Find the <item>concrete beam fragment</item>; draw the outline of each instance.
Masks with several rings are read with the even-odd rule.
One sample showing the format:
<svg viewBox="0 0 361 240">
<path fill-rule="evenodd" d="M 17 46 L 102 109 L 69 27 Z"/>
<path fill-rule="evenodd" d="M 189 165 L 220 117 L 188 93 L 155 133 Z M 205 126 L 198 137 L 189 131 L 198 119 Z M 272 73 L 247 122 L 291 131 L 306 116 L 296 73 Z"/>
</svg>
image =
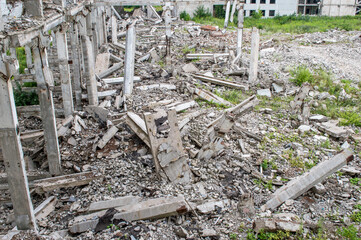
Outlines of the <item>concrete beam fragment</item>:
<svg viewBox="0 0 361 240">
<path fill-rule="evenodd" d="M 294 199 L 301 195 L 310 189 L 317 184 L 320 183 L 333 173 L 340 169 L 349 162 L 353 160 L 354 156 L 352 150 L 346 149 L 329 160 L 324 161 L 320 163 L 316 166 L 312 168 L 309 172 L 305 173 L 299 177 L 294 179 L 276 191 L 273 196 L 266 204 L 261 207 L 262 211 L 269 209 L 275 209 L 284 202 L 289 199 Z"/>
</svg>

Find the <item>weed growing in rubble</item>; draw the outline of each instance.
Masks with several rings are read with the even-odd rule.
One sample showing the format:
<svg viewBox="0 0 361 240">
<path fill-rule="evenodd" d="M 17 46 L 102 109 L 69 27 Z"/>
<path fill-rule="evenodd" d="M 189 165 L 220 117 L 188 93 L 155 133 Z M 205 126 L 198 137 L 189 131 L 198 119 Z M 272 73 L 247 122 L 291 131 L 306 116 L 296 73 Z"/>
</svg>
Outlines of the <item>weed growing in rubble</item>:
<svg viewBox="0 0 361 240">
<path fill-rule="evenodd" d="M 361 186 L 361 178 L 351 178 L 350 181 L 350 183 L 354 185 L 358 185 Z"/>
<path fill-rule="evenodd" d="M 312 84 L 313 82 L 313 76 L 311 72 L 307 67 L 302 65 L 303 66 L 299 66 L 290 72 L 292 78 L 289 80 L 295 83 L 296 85 L 300 86 L 304 83 L 307 82 Z"/>
<path fill-rule="evenodd" d="M 194 13 L 194 19 L 207 19 L 212 18 L 212 13 L 202 5 L 203 6 L 199 6 Z"/>
<path fill-rule="evenodd" d="M 14 89 L 14 97 L 16 106 L 23 106 L 34 105 L 38 105 L 39 103 L 39 101 L 38 94 L 34 91 L 29 92 L 23 91 L 19 83 L 15 83 L 17 84 L 17 88 Z"/>
<path fill-rule="evenodd" d="M 239 239 L 238 234 L 234 233 L 231 233 L 230 232 L 229 237 L 231 240 L 235 240 Z"/>
<path fill-rule="evenodd" d="M 337 235 L 338 233 L 343 239 L 354 240 L 360 240 L 360 239 L 357 235 L 358 231 L 356 227 L 353 225 L 349 225 L 351 226 L 339 228 L 337 231 Z"/>
<path fill-rule="evenodd" d="M 195 51 L 195 48 L 189 48 L 189 47 L 187 44 L 182 50 L 183 53 L 186 54 L 191 53 L 195 53 L 196 49 Z"/>
<path fill-rule="evenodd" d="M 190 15 L 185 11 L 183 11 L 182 13 L 181 11 L 180 18 L 181 19 L 185 21 L 190 21 L 191 19 Z"/>
<path fill-rule="evenodd" d="M 17 58 L 19 62 L 19 73 L 21 74 L 25 74 L 24 69 L 27 68 L 26 58 L 25 49 L 24 47 L 19 47 L 21 48 L 17 48 L 16 51 Z"/>
<path fill-rule="evenodd" d="M 220 92 L 216 90 L 215 93 L 215 94 L 224 99 L 234 104 L 238 104 L 243 98 L 242 92 L 237 90 L 232 90 L 221 92 Z"/>
</svg>

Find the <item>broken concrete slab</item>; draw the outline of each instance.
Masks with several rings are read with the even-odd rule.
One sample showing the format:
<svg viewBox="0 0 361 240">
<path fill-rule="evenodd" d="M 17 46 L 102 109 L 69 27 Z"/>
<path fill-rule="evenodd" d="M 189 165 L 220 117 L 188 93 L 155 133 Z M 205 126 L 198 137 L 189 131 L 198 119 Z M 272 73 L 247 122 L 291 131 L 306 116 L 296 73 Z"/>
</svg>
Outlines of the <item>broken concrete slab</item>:
<svg viewBox="0 0 361 240">
<path fill-rule="evenodd" d="M 103 83 L 110 84 L 123 84 L 124 82 L 124 77 L 119 77 L 115 78 L 105 78 L 101 80 L 105 82 Z M 138 76 L 134 76 L 133 82 L 140 82 L 141 80 L 142 79 Z"/>
<path fill-rule="evenodd" d="M 279 93 L 283 91 L 284 89 L 282 88 L 284 87 L 275 83 L 272 83 L 272 88 L 275 93 Z"/>
<path fill-rule="evenodd" d="M 209 91 L 201 89 L 195 88 L 193 89 L 192 89 L 194 93 L 198 95 L 201 98 L 207 101 L 219 104 L 222 104 L 227 106 L 231 106 L 233 105 L 229 102 L 220 97 L 213 93 Z"/>
<path fill-rule="evenodd" d="M 196 208 L 199 212 L 203 214 L 207 214 L 215 211 L 217 206 L 218 209 L 219 208 L 224 209 L 226 205 L 230 204 L 229 203 L 229 200 L 224 200 L 220 201 L 216 200 L 211 200 L 207 202 L 197 206 Z"/>
<path fill-rule="evenodd" d="M 279 214 L 275 214 L 272 218 L 268 218 L 256 219 L 253 224 L 253 229 L 254 227 L 255 232 L 259 232 L 262 230 L 268 232 L 275 232 L 279 230 L 290 232 L 295 232 L 300 231 L 302 225 L 301 219 L 296 215 L 292 213 L 281 213 Z"/>
<path fill-rule="evenodd" d="M 257 90 L 257 95 L 261 96 L 265 96 L 271 98 L 272 96 L 270 89 L 259 89 L 261 90 Z"/>
<path fill-rule="evenodd" d="M 311 126 L 307 125 L 302 125 L 298 127 L 299 134 L 300 132 L 302 134 L 311 130 Z"/>
<path fill-rule="evenodd" d="M 94 172 L 86 172 L 84 173 L 71 174 L 67 175 L 43 179 L 39 180 L 35 180 L 33 185 L 37 192 L 39 193 L 48 192 L 56 189 L 63 188 L 79 186 L 86 185 L 90 182 L 95 179 L 101 178 L 101 174 Z"/>
<path fill-rule="evenodd" d="M 125 207 L 116 208 L 117 213 L 114 214 L 113 219 L 121 219 L 127 221 L 131 221 L 162 218 L 169 216 L 184 214 L 189 210 L 185 200 L 183 196 L 177 197 L 165 197 L 154 199 L 147 200 L 136 204 L 124 206 Z M 101 216 L 105 214 L 106 211 L 102 211 L 94 214 L 76 217 L 73 222 L 70 223 L 69 231 L 72 233 L 79 233 L 95 229 L 98 223 Z"/>
<path fill-rule="evenodd" d="M 337 138 L 346 137 L 350 134 L 349 133 L 344 127 L 338 127 L 336 122 L 332 121 L 327 121 L 329 122 L 324 122 L 317 124 L 318 129 L 321 131 L 326 133 L 331 136 Z"/>
<path fill-rule="evenodd" d="M 88 209 L 88 212 L 94 212 L 103 210 L 111 208 L 124 207 L 122 206 L 132 205 L 138 203 L 140 199 L 138 196 L 123 196 L 125 197 L 121 197 L 109 200 L 102 201 L 96 202 L 91 203 Z"/>
<path fill-rule="evenodd" d="M 310 122 L 311 121 L 318 122 L 327 122 L 328 120 L 329 119 L 325 116 L 321 115 L 313 115 L 309 117 Z"/>
<path fill-rule="evenodd" d="M 227 80 L 220 79 L 203 75 L 199 74 L 192 74 L 193 77 L 202 81 L 209 82 L 216 85 L 220 85 L 225 86 L 236 89 L 241 89 L 245 91 L 247 91 L 249 87 L 244 85 L 241 85 L 235 82 Z"/>
<path fill-rule="evenodd" d="M 119 130 L 116 126 L 112 126 L 104 135 L 102 138 L 99 142 L 97 146 L 99 147 L 97 148 L 103 149 L 105 146 L 110 140 L 118 131 Z"/>
<path fill-rule="evenodd" d="M 170 90 L 176 90 L 176 86 L 172 84 L 162 84 L 164 83 L 159 84 L 146 85 L 140 86 L 135 88 L 143 91 L 159 88 L 164 88 Z"/>
<path fill-rule="evenodd" d="M 274 193 L 272 198 L 265 204 L 260 208 L 264 211 L 267 209 L 275 209 L 284 202 L 289 199 L 294 199 L 301 195 L 310 189 L 317 184 L 320 183 L 329 176 L 341 168 L 349 162 L 353 160 L 354 156 L 351 150 L 347 149 L 338 154 L 329 160 L 323 161 L 306 173 L 305 173 L 299 177 L 294 179 L 279 189 Z"/>
<path fill-rule="evenodd" d="M 98 54 L 96 58 L 95 69 L 95 74 L 98 75 L 102 72 L 103 72 L 108 69 L 110 61 L 110 53 L 100 53 L 102 54 Z"/>
<path fill-rule="evenodd" d="M 187 64 L 182 67 L 182 70 L 187 73 L 195 73 L 199 72 L 199 69 L 196 67 L 195 66 L 193 63 L 189 63 Z"/>
<path fill-rule="evenodd" d="M 213 157 L 220 151 L 224 148 L 224 143 L 223 138 L 217 137 L 213 139 L 213 141 L 203 147 L 202 148 L 198 153 L 197 158 L 201 160 L 208 160 Z"/>
</svg>

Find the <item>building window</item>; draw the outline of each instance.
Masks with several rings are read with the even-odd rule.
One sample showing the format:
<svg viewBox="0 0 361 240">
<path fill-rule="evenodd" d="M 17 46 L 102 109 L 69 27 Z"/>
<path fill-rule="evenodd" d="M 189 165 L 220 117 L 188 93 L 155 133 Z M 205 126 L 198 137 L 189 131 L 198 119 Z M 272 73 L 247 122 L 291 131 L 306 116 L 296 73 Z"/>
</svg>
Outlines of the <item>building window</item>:
<svg viewBox="0 0 361 240">
<path fill-rule="evenodd" d="M 250 15 L 248 16 L 253 16 L 255 12 L 255 10 L 250 10 Z"/>
<path fill-rule="evenodd" d="M 276 2 L 276 0 L 270 0 L 270 4 L 275 4 Z"/>
<path fill-rule="evenodd" d="M 299 2 L 297 3 L 301 4 L 305 4 L 305 0 L 299 0 Z"/>
<path fill-rule="evenodd" d="M 251 4 L 256 4 L 256 0 L 251 0 Z"/>
<path fill-rule="evenodd" d="M 247 12 L 248 11 L 244 10 L 244 16 L 247 16 Z"/>
<path fill-rule="evenodd" d="M 265 12 L 266 14 L 265 10 L 261 10 L 262 16 L 265 16 Z"/>
<path fill-rule="evenodd" d="M 275 10 L 269 10 L 269 16 L 271 17 L 275 16 Z"/>
<path fill-rule="evenodd" d="M 260 4 L 266 4 L 266 0 L 260 0 Z"/>
</svg>

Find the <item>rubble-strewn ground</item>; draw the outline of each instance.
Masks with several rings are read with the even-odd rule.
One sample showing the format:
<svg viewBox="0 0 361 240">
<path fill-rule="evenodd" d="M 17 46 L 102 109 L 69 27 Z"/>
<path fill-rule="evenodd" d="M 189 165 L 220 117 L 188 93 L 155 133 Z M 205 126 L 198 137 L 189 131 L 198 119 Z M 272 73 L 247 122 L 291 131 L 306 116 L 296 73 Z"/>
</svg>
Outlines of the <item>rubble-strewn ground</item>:
<svg viewBox="0 0 361 240">
<path fill-rule="evenodd" d="M 104 178 L 91 182 L 88 186 L 56 190 L 45 195 L 31 193 L 35 207 L 52 195 L 58 198 L 55 210 L 46 218 L 38 222 L 40 234 L 47 235 L 59 230 L 67 230 L 69 222 L 76 216 L 83 214 L 86 208 L 92 202 L 130 195 L 138 196 L 145 200 L 158 197 L 183 195 L 188 202 L 199 204 L 210 200 L 223 201 L 223 205 L 206 214 L 190 212 L 184 215 L 154 220 L 137 221 L 129 223 L 124 222 L 97 233 L 90 231 L 77 235 L 69 235 L 68 238 L 81 239 L 131 239 L 168 239 L 223 239 L 256 239 L 251 225 L 256 218 L 269 217 L 275 213 L 288 213 L 298 215 L 304 226 L 296 233 L 279 232 L 274 234 L 264 233 L 257 235 L 261 239 L 339 239 L 347 234 L 341 228 L 346 228 L 360 237 L 361 182 L 358 137 L 360 126 L 361 39 L 360 32 L 333 31 L 298 35 L 282 34 L 262 35 L 261 42 L 258 83 L 249 83 L 247 74 L 250 50 L 250 31 L 246 28 L 244 36 L 244 52 L 240 67 L 231 64 L 228 58 L 185 61 L 185 53 L 219 53 L 235 51 L 236 43 L 236 31 L 227 31 L 224 35 L 219 32 L 197 31 L 198 26 L 190 22 L 174 22 L 174 37 L 172 41 L 172 65 L 167 66 L 164 57 L 164 29 L 143 21 L 137 29 L 145 31 L 139 34 L 137 50 L 145 54 L 154 47 L 155 51 L 148 62 L 136 63 L 135 74 L 143 79 L 134 87 L 156 83 L 169 83 L 177 86 L 177 90 L 157 89 L 143 91 L 135 88 L 131 98 L 127 100 L 127 109 L 141 115 L 152 108 L 148 104 L 165 100 L 184 102 L 196 97 L 189 92 L 189 86 L 211 90 L 234 104 L 238 103 L 262 89 L 272 89 L 272 97 L 258 96 L 260 103 L 251 111 L 234 119 L 237 125 L 262 138 L 258 141 L 233 128 L 224 137 L 224 149 L 208 160 L 199 159 L 191 154 L 208 143 L 207 125 L 223 113 L 223 107 L 197 99 L 199 106 L 178 113 L 179 119 L 193 111 L 204 110 L 204 114 L 192 120 L 181 130 L 183 145 L 190 157 L 189 164 L 195 176 L 194 181 L 189 184 L 172 184 L 156 175 L 151 152 L 123 121 L 119 131 L 111 141 L 101 150 L 94 147 L 107 130 L 107 124 L 98 122 L 86 112 L 78 112 L 88 128 L 78 133 L 74 130 L 59 140 L 64 174 L 93 170 L 101 172 Z M 349 164 L 350 168 L 340 170 L 316 187 L 294 200 L 288 200 L 273 212 L 259 210 L 275 190 L 319 163 L 329 159 L 347 145 L 354 150 L 355 159 Z M 301 107 L 291 108 L 290 104 L 299 87 L 289 80 L 297 77 L 297 73 L 290 75 L 300 66 L 304 66 L 318 76 L 331 79 L 333 83 L 328 85 L 321 80 L 315 83 L 305 101 L 310 104 L 312 114 L 322 113 L 337 119 L 340 115 L 330 113 L 343 111 L 356 113 L 351 120 L 344 116 L 340 123 L 354 123 L 347 126 L 347 137 L 335 138 L 320 131 L 317 126 L 318 122 L 310 121 L 308 130 L 298 129 L 300 125 Z M 245 92 L 198 81 L 182 70 L 183 65 L 192 62 L 203 73 L 209 72 L 216 77 L 250 85 L 250 90 Z M 45 153 L 41 152 L 34 154 L 43 145 L 42 138 L 24 145 L 24 154 L 42 170 L 47 170 Z M 5 202 L 1 207 L 0 230 L 5 233 L 12 228 L 10 216 L 12 212 L 11 204 Z M 20 118 L 22 131 L 41 129 L 39 117 Z M 112 107 L 116 96 L 106 98 L 112 103 L 109 109 L 115 113 L 123 111 Z M 122 88 L 103 84 L 100 90 Z M 225 74 L 234 71 L 244 72 L 239 76 L 229 76 Z M 283 89 L 276 93 L 272 86 L 274 82 Z M 205 231 L 212 229 L 217 233 L 207 237 Z M 331 95 L 330 87 L 336 85 L 340 88 Z M 2 190 L 0 198 L 7 199 L 8 193 Z M 115 50 L 110 50 L 123 59 L 124 54 Z M 249 174 L 248 168 L 256 170 L 260 174 Z M 251 209 L 250 215 L 244 212 L 244 207 Z M 240 146 L 240 139 L 244 144 L 244 153 Z M 317 69 L 323 69 L 323 73 L 317 75 Z M 118 71 L 114 76 L 122 76 L 122 71 Z M 251 214 L 253 204 L 255 213 Z"/>
</svg>

